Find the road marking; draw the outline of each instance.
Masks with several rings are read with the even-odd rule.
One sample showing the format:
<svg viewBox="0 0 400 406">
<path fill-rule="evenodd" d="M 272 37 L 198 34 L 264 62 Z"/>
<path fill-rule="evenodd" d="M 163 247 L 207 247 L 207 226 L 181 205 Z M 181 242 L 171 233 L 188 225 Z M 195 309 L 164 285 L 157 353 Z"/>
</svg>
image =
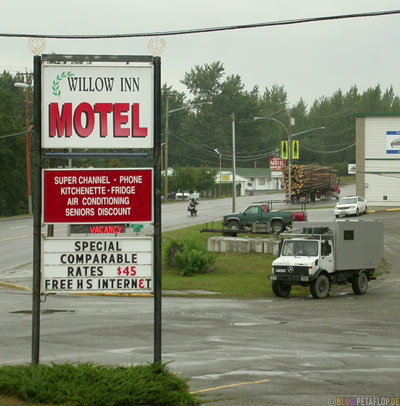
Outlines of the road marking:
<svg viewBox="0 0 400 406">
<path fill-rule="evenodd" d="M 177 214 L 187 211 L 187 210 L 183 209 L 178 211 L 168 212 L 162 213 L 163 216 L 173 214 Z M 209 208 L 203 207 L 205 208 L 200 208 L 201 211 L 206 211 L 215 210 L 215 208 Z"/>
<path fill-rule="evenodd" d="M 251 382 L 246 382 L 228 385 L 210 388 L 196 391 L 190 392 L 190 394 L 194 394 L 212 391 L 235 387 L 247 385 L 251 385 L 265 383 L 271 381 L 268 379 L 264 380 Z"/>
<path fill-rule="evenodd" d="M 25 238 L 32 237 L 32 234 L 25 234 L 25 235 L 14 237 L 7 238 L 3 239 L 0 240 L 0 242 L 3 242 L 15 240 Z"/>
<path fill-rule="evenodd" d="M 31 234 L 27 234 L 19 236 L 13 237 L 2 239 L 0 239 L 0 242 L 3 242 L 15 240 L 24 238 L 33 237 L 33 236 L 32 232 Z M 60 228 L 62 229 L 57 229 L 57 231 L 64 231 L 68 229 L 66 228 Z M 46 233 L 42 232 L 42 236 L 46 236 Z"/>
<path fill-rule="evenodd" d="M 10 229 L 15 229 L 28 227 L 28 225 L 21 225 L 23 226 L 18 226 L 10 227 Z"/>
<path fill-rule="evenodd" d="M 1 361 L 0 360 L 0 365 L 5 364 L 13 363 L 18 362 L 22 362 L 26 363 L 28 361 L 25 359 L 19 359 L 17 360 Z"/>
</svg>

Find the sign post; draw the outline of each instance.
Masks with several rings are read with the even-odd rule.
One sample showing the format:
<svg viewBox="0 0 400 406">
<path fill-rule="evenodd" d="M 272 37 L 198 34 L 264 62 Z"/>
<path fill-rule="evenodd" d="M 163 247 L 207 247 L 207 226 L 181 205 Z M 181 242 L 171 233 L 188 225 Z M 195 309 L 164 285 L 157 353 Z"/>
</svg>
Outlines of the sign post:
<svg viewBox="0 0 400 406">
<path fill-rule="evenodd" d="M 31 361 L 33 365 L 39 364 L 40 336 L 40 295 L 41 273 L 41 56 L 34 56 L 34 126 L 33 149 L 33 164 L 32 179 L 33 183 L 32 194 L 33 220 L 33 259 L 32 314 L 32 340 Z"/>
</svg>

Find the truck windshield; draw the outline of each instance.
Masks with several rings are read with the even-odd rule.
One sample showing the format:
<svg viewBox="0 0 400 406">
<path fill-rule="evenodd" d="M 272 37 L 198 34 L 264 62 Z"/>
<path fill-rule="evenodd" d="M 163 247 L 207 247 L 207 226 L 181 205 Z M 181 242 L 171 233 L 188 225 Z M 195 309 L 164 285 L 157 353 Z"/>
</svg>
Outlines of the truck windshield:
<svg viewBox="0 0 400 406">
<path fill-rule="evenodd" d="M 318 241 L 302 241 L 288 240 L 284 242 L 281 254 L 283 256 L 318 256 Z"/>
</svg>

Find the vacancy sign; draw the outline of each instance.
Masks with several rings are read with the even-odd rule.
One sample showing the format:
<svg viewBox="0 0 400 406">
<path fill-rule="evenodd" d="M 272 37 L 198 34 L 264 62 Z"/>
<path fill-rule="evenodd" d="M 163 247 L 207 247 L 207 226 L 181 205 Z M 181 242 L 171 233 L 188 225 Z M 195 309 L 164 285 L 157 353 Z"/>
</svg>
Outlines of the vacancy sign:
<svg viewBox="0 0 400 406">
<path fill-rule="evenodd" d="M 130 65 L 124 64 L 110 65 L 96 63 L 85 65 L 42 63 L 42 148 L 81 148 L 86 149 L 131 148 L 153 148 L 154 96 L 154 83 L 153 66 L 147 63 Z"/>
<path fill-rule="evenodd" d="M 136 223 L 151 223 L 153 219 L 153 189 L 152 185 L 153 175 L 153 169 L 44 169 L 43 171 L 42 194 L 43 222 L 53 224 L 57 223 L 76 224 L 113 224 Z"/>
<path fill-rule="evenodd" d="M 59 238 L 43 238 L 43 257 L 42 292 L 47 293 L 137 293 L 153 293 L 153 266 L 152 259 L 153 241 L 152 237 L 108 238 L 95 237 L 87 239 L 78 239 L 69 237 Z"/>
</svg>

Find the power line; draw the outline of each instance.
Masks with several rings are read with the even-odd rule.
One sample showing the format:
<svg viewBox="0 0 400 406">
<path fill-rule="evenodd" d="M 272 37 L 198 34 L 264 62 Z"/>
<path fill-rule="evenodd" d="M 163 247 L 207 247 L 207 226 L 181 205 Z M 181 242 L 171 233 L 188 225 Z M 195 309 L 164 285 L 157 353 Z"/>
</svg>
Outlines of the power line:
<svg viewBox="0 0 400 406">
<path fill-rule="evenodd" d="M 311 149 L 304 146 L 301 147 L 304 148 L 306 150 L 313 152 L 325 154 L 329 154 L 334 153 L 341 152 L 345 150 L 349 149 L 355 146 L 357 144 L 355 143 L 352 144 L 344 148 L 338 150 L 332 151 L 320 151 Z"/>
<path fill-rule="evenodd" d="M 0 139 L 5 138 L 7 138 L 20 135 L 28 133 L 30 133 L 33 131 L 24 131 L 22 132 L 17 133 L 1 136 L 0 135 Z"/>
<path fill-rule="evenodd" d="M 282 26 L 315 22 L 326 21 L 349 19 L 367 17 L 387 16 L 388 15 L 400 14 L 400 10 L 389 10 L 387 11 L 381 11 L 361 13 L 346 14 L 330 16 L 308 18 L 256 23 L 252 24 L 234 25 L 215 27 L 201 28 L 170 31 L 163 31 L 143 33 L 110 34 L 92 35 L 84 35 L 80 34 L 74 35 L 31 34 L 23 33 L 0 33 L 0 37 L 15 37 L 38 38 L 65 39 L 115 39 L 141 37 L 169 36 L 195 34 L 226 31 L 245 29 L 259 28 L 277 26 Z"/>
</svg>

